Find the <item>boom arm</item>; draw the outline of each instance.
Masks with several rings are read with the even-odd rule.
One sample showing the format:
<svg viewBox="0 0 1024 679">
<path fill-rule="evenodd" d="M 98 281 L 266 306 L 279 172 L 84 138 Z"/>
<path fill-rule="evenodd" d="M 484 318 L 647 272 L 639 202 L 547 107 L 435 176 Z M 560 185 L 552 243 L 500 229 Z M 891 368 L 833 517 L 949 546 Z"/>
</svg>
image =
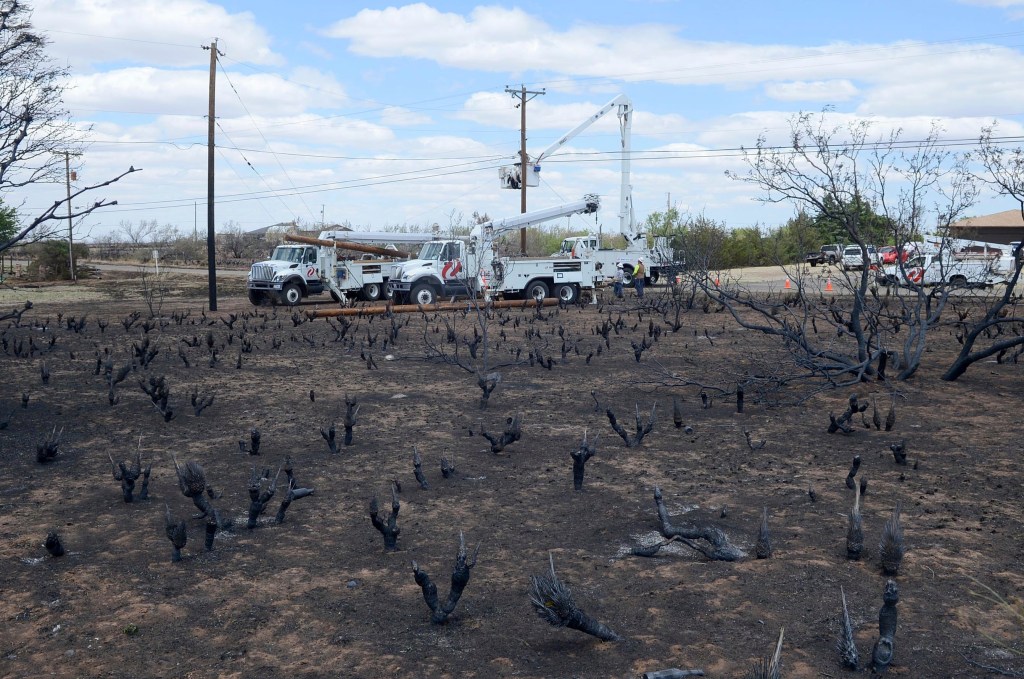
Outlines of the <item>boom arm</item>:
<svg viewBox="0 0 1024 679">
<path fill-rule="evenodd" d="M 581 200 L 566 204 L 524 213 L 503 219 L 486 222 L 474 227 L 473 235 L 483 233 L 490 238 L 509 231 L 527 227 L 562 217 L 577 214 L 590 214 L 596 212 L 600 206 L 600 198 L 595 194 L 588 194 Z"/>
<path fill-rule="evenodd" d="M 636 237 L 635 220 L 633 210 L 630 179 L 631 121 L 633 108 L 630 98 L 624 94 L 620 94 L 603 106 L 595 113 L 568 132 L 530 161 L 533 165 L 539 165 L 542 160 L 556 151 L 612 110 L 616 109 L 620 124 L 621 166 L 620 202 L 619 218 L 620 232 L 632 239 Z"/>
</svg>

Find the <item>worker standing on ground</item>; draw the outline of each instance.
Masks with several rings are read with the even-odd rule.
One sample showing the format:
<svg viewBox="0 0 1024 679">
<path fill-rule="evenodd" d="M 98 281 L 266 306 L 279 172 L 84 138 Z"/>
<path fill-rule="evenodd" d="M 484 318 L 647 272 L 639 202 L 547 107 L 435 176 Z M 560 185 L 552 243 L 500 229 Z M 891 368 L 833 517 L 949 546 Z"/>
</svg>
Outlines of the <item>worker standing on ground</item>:
<svg viewBox="0 0 1024 679">
<path fill-rule="evenodd" d="M 623 291 L 623 267 L 622 263 L 617 263 L 615 275 L 613 279 L 613 288 L 615 297 L 621 300 L 624 296 Z"/>
<path fill-rule="evenodd" d="M 633 272 L 634 280 L 634 284 L 637 294 L 638 299 L 643 299 L 644 288 L 646 272 L 643 257 L 639 257 Z"/>
</svg>

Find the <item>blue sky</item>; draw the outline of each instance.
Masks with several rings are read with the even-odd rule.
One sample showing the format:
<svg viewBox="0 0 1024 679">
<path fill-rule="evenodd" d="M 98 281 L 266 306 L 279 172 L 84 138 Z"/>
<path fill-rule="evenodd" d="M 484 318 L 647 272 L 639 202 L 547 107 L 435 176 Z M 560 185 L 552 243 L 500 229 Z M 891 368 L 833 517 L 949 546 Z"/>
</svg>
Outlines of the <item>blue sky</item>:
<svg viewBox="0 0 1024 679">
<path fill-rule="evenodd" d="M 633 99 L 634 200 L 638 219 L 670 203 L 687 213 L 703 213 L 730 226 L 776 225 L 792 214 L 791 205 L 763 205 L 755 188 L 726 178 L 725 171 L 743 172 L 743 160 L 729 149 L 754 145 L 759 135 L 783 142 L 792 114 L 830 107 L 837 125 L 868 118 L 879 136 L 899 127 L 905 139 L 921 139 L 936 121 L 947 139 L 975 139 L 983 126 L 997 120 L 1001 135 L 1022 135 L 1024 92 L 1017 81 L 1024 70 L 1024 0 L 949 0 L 842 3 L 716 3 L 664 0 L 604 2 L 435 3 L 209 2 L 199 0 L 35 0 L 33 21 L 52 41 L 50 54 L 73 71 L 66 102 L 77 124 L 91 128 L 89 150 L 81 160 L 81 181 L 100 181 L 132 165 L 145 169 L 102 193 L 121 203 L 86 220 L 78 237 L 98 237 L 117 229 L 122 221 L 156 220 L 188 232 L 205 229 L 207 72 L 209 53 L 199 47 L 219 37 L 216 226 L 231 222 L 247 230 L 297 218 L 308 224 L 347 221 L 357 227 L 446 225 L 479 211 L 497 217 L 519 213 L 519 193 L 499 189 L 496 170 L 518 150 L 519 114 L 505 86 L 547 90 L 528 104 L 528 149 L 535 154 L 621 92 Z M 606 116 L 544 165 L 542 186 L 530 191 L 529 206 L 538 209 L 598 192 L 605 200 L 600 221 L 613 226 L 618 202 L 618 129 L 613 116 Z M 30 208 L 48 204 L 63 187 L 46 186 L 5 200 Z M 987 195 L 972 213 L 981 214 L 1014 207 Z"/>
</svg>

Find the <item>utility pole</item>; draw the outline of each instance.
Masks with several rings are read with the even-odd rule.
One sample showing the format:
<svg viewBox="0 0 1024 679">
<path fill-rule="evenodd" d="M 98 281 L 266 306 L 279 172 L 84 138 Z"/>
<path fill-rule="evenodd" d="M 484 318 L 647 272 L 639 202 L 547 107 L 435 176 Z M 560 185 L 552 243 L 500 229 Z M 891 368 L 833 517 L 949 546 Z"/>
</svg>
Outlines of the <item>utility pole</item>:
<svg viewBox="0 0 1024 679">
<path fill-rule="evenodd" d="M 209 284 L 209 308 L 211 312 L 217 310 L 215 233 L 214 210 L 215 176 L 215 107 L 217 48 L 217 40 L 215 37 L 209 47 L 202 47 L 210 51 L 209 95 L 208 124 L 208 165 L 207 228 L 208 268 Z"/>
<path fill-rule="evenodd" d="M 521 88 L 517 90 L 506 87 L 505 91 L 518 99 L 521 113 L 520 144 L 520 180 L 521 202 L 521 213 L 525 213 L 527 209 L 527 177 L 529 160 L 526 149 L 526 103 L 536 96 L 545 94 L 545 90 L 535 91 L 529 91 L 521 84 Z M 526 228 L 522 227 L 520 231 L 520 254 L 526 256 Z"/>
<path fill-rule="evenodd" d="M 68 219 L 69 239 L 69 261 L 70 273 L 72 282 L 77 283 L 77 278 L 74 266 L 73 243 L 73 228 L 71 198 L 71 188 L 70 153 L 65 150 L 66 179 Z"/>
</svg>

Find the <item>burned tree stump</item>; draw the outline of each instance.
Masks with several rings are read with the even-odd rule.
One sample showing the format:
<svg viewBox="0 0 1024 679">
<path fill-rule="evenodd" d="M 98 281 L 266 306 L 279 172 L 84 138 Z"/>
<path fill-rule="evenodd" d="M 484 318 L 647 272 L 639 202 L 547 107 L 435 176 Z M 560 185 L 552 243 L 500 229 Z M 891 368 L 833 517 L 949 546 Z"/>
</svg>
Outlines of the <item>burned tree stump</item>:
<svg viewBox="0 0 1024 679">
<path fill-rule="evenodd" d="M 770 534 L 768 526 L 768 519 L 767 508 L 763 507 L 762 518 L 755 546 L 755 555 L 757 559 L 766 559 L 771 557 L 772 553 L 772 548 Z"/>
<path fill-rule="evenodd" d="M 184 548 L 187 542 L 187 525 L 184 519 L 176 523 L 169 509 L 165 502 L 165 532 L 172 545 L 172 562 L 177 562 L 181 561 L 181 549 Z"/>
<path fill-rule="evenodd" d="M 329 428 L 325 430 L 322 426 L 319 431 L 327 444 L 330 452 L 336 454 L 339 452 L 336 441 L 336 430 L 335 423 L 332 422 Z"/>
<path fill-rule="evenodd" d="M 588 443 L 587 431 L 585 430 L 583 439 L 579 447 L 570 454 L 573 461 L 573 480 L 574 488 L 577 492 L 582 490 L 585 471 L 585 465 L 588 460 L 596 454 L 597 439 L 596 435 L 593 443 Z"/>
<path fill-rule="evenodd" d="M 897 583 L 892 580 L 888 580 L 883 594 L 883 605 L 879 612 L 879 637 L 875 643 L 872 651 L 871 670 L 877 675 L 883 675 L 887 670 L 894 656 L 894 644 L 898 618 L 896 606 L 899 601 L 899 595 Z"/>
<path fill-rule="evenodd" d="M 884 525 L 879 547 L 879 560 L 884 573 L 888 575 L 898 575 L 905 549 L 903 538 L 903 533 L 900 516 L 901 512 L 901 505 L 897 503 L 890 518 Z"/>
<path fill-rule="evenodd" d="M 414 475 L 422 490 L 429 490 L 429 485 L 422 470 L 422 460 L 420 455 L 416 446 L 414 444 L 413 451 L 413 457 Z"/>
<path fill-rule="evenodd" d="M 207 551 L 212 551 L 216 535 L 219 529 L 219 522 L 216 510 L 213 515 L 207 517 L 207 521 L 205 527 L 205 537 L 204 546 Z"/>
<path fill-rule="evenodd" d="M 890 408 L 884 423 L 884 430 L 887 432 L 891 431 L 894 426 L 896 421 L 895 400 L 895 395 L 893 395 L 891 399 Z"/>
<path fill-rule="evenodd" d="M 903 438 L 900 442 L 891 444 L 889 449 L 892 451 L 896 464 L 903 465 L 907 465 L 907 456 L 905 440 Z"/>
<path fill-rule="evenodd" d="M 38 463 L 42 464 L 46 464 L 54 460 L 57 456 L 61 438 L 63 432 L 63 428 L 58 432 L 55 425 L 49 436 L 40 443 L 36 444 L 36 458 Z"/>
<path fill-rule="evenodd" d="M 142 473 L 141 462 L 141 451 L 137 451 L 137 455 L 133 464 L 129 466 L 123 461 L 115 462 L 111 454 L 108 451 L 108 458 L 111 463 L 112 474 L 115 480 L 120 482 L 124 501 L 126 503 L 132 503 L 134 500 L 134 490 L 136 482 Z M 148 481 L 151 465 L 147 470 L 145 486 L 146 495 L 148 498 Z M 140 499 L 147 499 L 140 494 Z"/>
<path fill-rule="evenodd" d="M 431 619 L 434 624 L 441 624 L 453 613 L 462 594 L 470 579 L 471 569 L 475 566 L 479 549 L 478 545 L 471 559 L 467 558 L 464 536 L 460 530 L 460 544 L 452 574 L 450 591 L 444 604 L 440 604 L 437 593 L 437 589 L 427 573 L 419 568 L 416 561 L 412 560 L 412 567 L 416 583 L 420 586 L 425 601 L 432 612 Z"/>
<path fill-rule="evenodd" d="M 848 528 L 846 540 L 846 544 L 847 558 L 851 560 L 859 560 L 863 550 L 864 540 L 862 526 L 862 519 L 859 507 L 860 494 L 854 487 L 854 505 L 848 516 Z"/>
<path fill-rule="evenodd" d="M 481 390 L 480 409 L 483 410 L 487 409 L 490 395 L 502 380 L 502 375 L 498 372 L 492 372 L 485 375 L 477 372 L 476 376 L 478 385 Z"/>
<path fill-rule="evenodd" d="M 55 532 L 52 531 L 47 534 L 44 544 L 44 546 L 48 553 L 53 557 L 59 557 L 65 555 L 65 549 L 60 539 L 59 535 Z"/>
<path fill-rule="evenodd" d="M 148 381 L 139 380 L 140 387 L 150 398 L 154 406 L 162 416 L 165 422 L 170 422 L 175 416 L 173 411 L 169 406 L 169 389 L 166 384 L 166 380 L 164 376 L 150 377 Z"/>
<path fill-rule="evenodd" d="M 621 637 L 602 623 L 590 617 L 578 607 L 574 601 L 570 588 L 560 581 L 555 572 L 553 557 L 550 557 L 550 574 L 542 576 L 531 576 L 530 601 L 539 617 L 555 627 L 566 627 L 592 635 L 603 641 L 618 641 Z"/>
<path fill-rule="evenodd" d="M 855 414 L 862 413 L 866 411 L 868 404 L 859 404 L 857 393 L 853 393 L 849 396 L 847 409 L 837 418 L 831 413 L 829 414 L 830 420 L 830 424 L 828 428 L 828 433 L 832 434 L 839 431 L 845 434 L 849 434 L 853 432 L 850 422 Z"/>
<path fill-rule="evenodd" d="M 673 421 L 675 428 L 680 429 L 683 425 L 683 419 L 681 403 L 678 396 L 673 396 Z"/>
<path fill-rule="evenodd" d="M 214 493 L 212 488 L 208 485 L 203 468 L 199 463 L 190 461 L 183 466 L 180 465 L 172 453 L 180 489 L 183 495 L 191 499 L 200 512 L 195 518 L 204 518 L 209 515 L 213 514 L 213 508 L 206 496 L 213 497 Z"/>
<path fill-rule="evenodd" d="M 369 511 L 372 525 L 382 534 L 386 551 L 397 551 L 397 541 L 400 531 L 396 521 L 400 508 L 400 504 L 395 487 L 392 485 L 392 496 L 391 513 L 385 518 L 379 515 L 379 501 L 376 495 L 370 500 Z"/>
<path fill-rule="evenodd" d="M 257 526 L 259 517 L 275 494 L 277 481 L 281 472 L 280 467 L 274 478 L 270 480 L 270 469 L 264 469 L 261 474 L 254 466 L 249 481 L 248 491 L 250 499 L 250 505 L 248 515 L 247 528 L 252 529 Z M 262 484 L 266 481 L 270 481 L 268 486 L 264 489 Z"/>
<path fill-rule="evenodd" d="M 678 537 L 679 541 L 704 555 L 708 560 L 735 561 L 745 558 L 746 554 L 731 543 L 725 533 L 715 526 L 709 524 L 680 526 L 673 525 L 670 521 L 662 497 L 660 487 L 655 487 L 654 497 L 658 512 L 660 523 L 660 533 L 667 538 Z M 695 540 L 702 540 L 708 543 L 708 547 L 704 545 Z"/>
<path fill-rule="evenodd" d="M 781 679 L 781 653 L 784 636 L 784 628 L 782 628 L 773 654 L 760 660 L 750 671 L 747 675 L 747 679 Z"/>
<path fill-rule="evenodd" d="M 481 435 L 491 444 L 491 452 L 495 454 L 502 451 L 506 446 L 520 440 L 521 436 L 521 413 L 516 413 L 515 415 L 506 419 L 506 428 L 502 434 L 495 436 L 485 431 L 481 431 Z"/>
<path fill-rule="evenodd" d="M 204 410 L 213 404 L 215 398 L 215 394 L 199 393 L 197 389 L 193 388 L 191 395 L 191 404 L 194 410 L 195 417 L 199 417 Z"/>
<path fill-rule="evenodd" d="M 861 462 L 861 457 L 857 455 L 852 459 L 851 467 L 845 480 L 846 486 L 850 489 L 855 489 L 856 487 L 855 477 L 859 470 Z"/>
<path fill-rule="evenodd" d="M 440 465 L 442 476 L 445 480 L 456 474 L 456 469 L 454 461 L 449 455 L 447 449 L 446 449 L 440 460 Z"/>
<path fill-rule="evenodd" d="M 657 403 L 655 402 L 652 406 L 650 414 L 646 423 L 642 422 L 638 404 L 636 405 L 635 416 L 635 422 L 636 432 L 632 435 L 628 433 L 622 425 L 618 423 L 617 419 L 614 413 L 610 408 L 606 410 L 606 414 L 613 429 L 624 441 L 627 448 L 635 447 L 640 445 L 644 437 L 652 431 L 654 426 Z"/>
<path fill-rule="evenodd" d="M 360 406 L 359 406 L 355 397 L 350 398 L 347 394 L 345 397 L 346 412 L 343 421 L 344 431 L 345 433 L 343 442 L 346 447 L 352 445 L 353 428 L 357 422 L 357 418 Z"/>
<path fill-rule="evenodd" d="M 844 591 L 841 586 L 842 613 L 840 631 L 836 644 L 836 648 L 839 653 L 841 664 L 848 669 L 857 670 L 859 666 L 859 655 L 853 635 L 853 631 L 849 615 Z"/>
<path fill-rule="evenodd" d="M 289 478 L 289 482 L 288 491 L 278 510 L 274 520 L 278 524 L 284 523 L 285 518 L 285 514 L 293 501 L 314 494 L 315 489 L 309 488 L 294 488 L 295 482 L 293 478 Z"/>
</svg>

